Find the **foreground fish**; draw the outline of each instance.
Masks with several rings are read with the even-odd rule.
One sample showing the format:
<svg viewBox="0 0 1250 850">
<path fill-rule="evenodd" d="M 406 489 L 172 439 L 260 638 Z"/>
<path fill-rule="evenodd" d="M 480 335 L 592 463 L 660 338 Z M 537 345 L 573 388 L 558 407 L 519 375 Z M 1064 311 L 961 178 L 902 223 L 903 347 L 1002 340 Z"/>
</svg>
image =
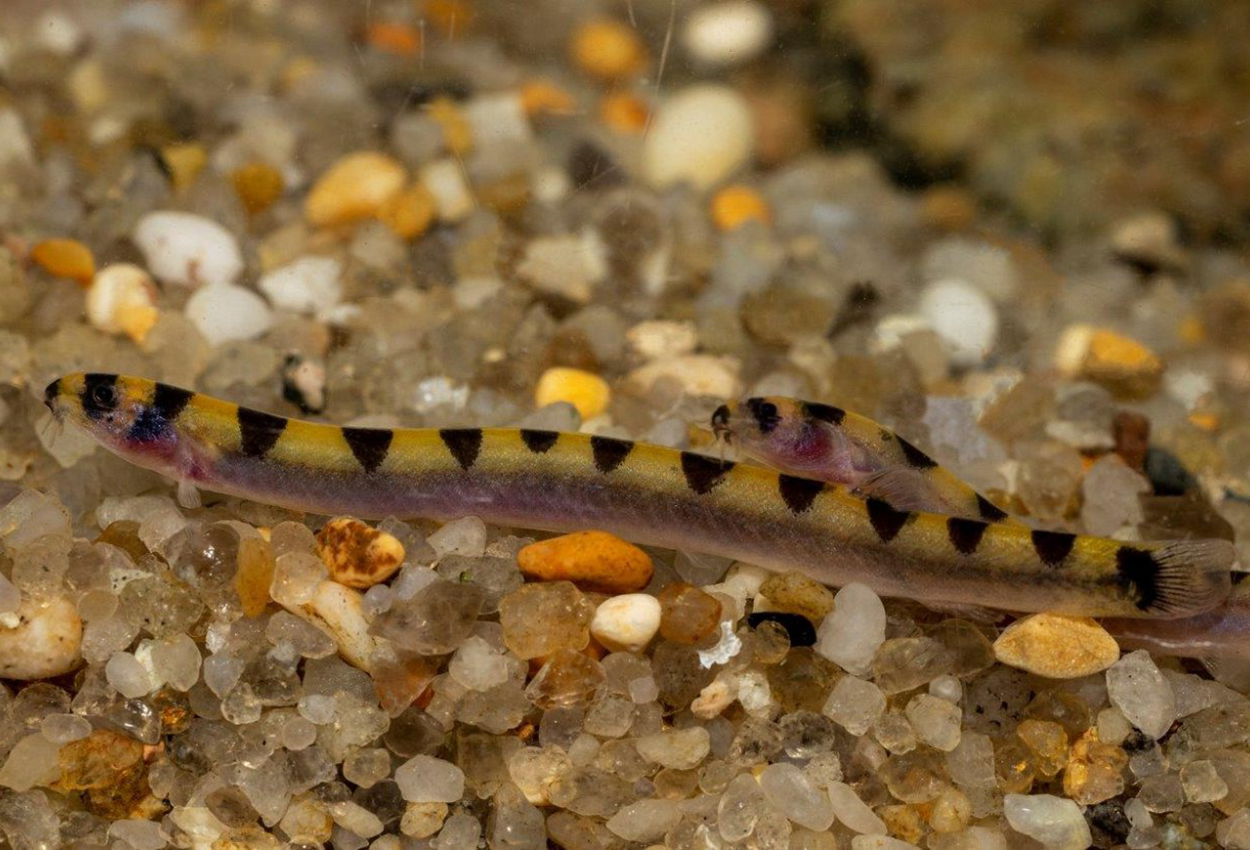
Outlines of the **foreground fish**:
<svg viewBox="0 0 1250 850">
<path fill-rule="evenodd" d="M 611 438 L 523 429 L 367 429 L 322 425 L 264 413 L 144 379 L 100 374 L 73 374 L 50 384 L 45 401 L 59 419 L 70 419 L 119 456 L 183 482 L 184 501 L 198 487 L 319 514 L 452 518 L 472 513 L 491 523 L 556 531 L 601 528 L 642 543 L 720 555 L 779 570 L 798 569 L 825 583 L 864 582 L 883 594 L 943 603 L 1127 617 L 1175 617 L 1211 609 L 1228 594 L 1232 548 L 1224 541 L 1124 544 L 1114 540 L 1046 532 L 981 520 L 899 510 L 877 498 L 863 499 L 820 481 L 692 453 Z"/>
<path fill-rule="evenodd" d="M 919 510 L 985 516 L 987 500 L 916 447 L 872 420 L 828 405 L 780 397 L 758 397 L 724 405 L 713 414 L 713 430 L 781 470 L 808 475 L 870 491 L 888 481 L 883 498 L 897 500 Z M 1107 619 L 1102 624 L 1124 645 L 1147 649 L 1162 654 L 1192 657 L 1250 659 L 1250 580 L 1237 586 L 1222 606 L 1196 616 L 1173 619 Z"/>
</svg>

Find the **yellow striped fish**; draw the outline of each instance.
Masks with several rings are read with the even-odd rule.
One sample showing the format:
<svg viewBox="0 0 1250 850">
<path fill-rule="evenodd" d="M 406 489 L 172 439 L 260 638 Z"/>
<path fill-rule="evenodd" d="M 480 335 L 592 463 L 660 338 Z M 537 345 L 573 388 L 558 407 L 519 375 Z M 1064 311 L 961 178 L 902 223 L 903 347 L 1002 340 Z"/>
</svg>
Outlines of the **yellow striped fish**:
<svg viewBox="0 0 1250 850">
<path fill-rule="evenodd" d="M 193 486 L 317 514 L 449 518 L 473 514 L 495 524 L 556 531 L 601 528 L 641 543 L 720 555 L 779 570 L 798 569 L 825 583 L 865 582 L 881 594 L 938 603 L 1129 617 L 1175 617 L 1211 609 L 1228 594 L 1232 547 L 1225 541 L 1134 543 L 1028 529 L 991 520 L 901 510 L 878 498 L 861 498 L 825 482 L 751 465 L 620 439 L 528 429 L 365 429 L 316 424 L 261 412 L 141 378 L 78 373 L 49 384 L 45 401 L 58 419 L 78 423 L 106 448 L 137 464 Z"/>
</svg>

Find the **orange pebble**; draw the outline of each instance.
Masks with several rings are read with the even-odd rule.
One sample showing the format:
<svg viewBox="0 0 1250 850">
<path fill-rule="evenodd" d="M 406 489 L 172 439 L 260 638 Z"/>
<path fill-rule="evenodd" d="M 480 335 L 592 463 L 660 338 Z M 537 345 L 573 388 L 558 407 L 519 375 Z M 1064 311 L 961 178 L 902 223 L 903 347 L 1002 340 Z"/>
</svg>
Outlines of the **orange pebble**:
<svg viewBox="0 0 1250 850">
<path fill-rule="evenodd" d="M 432 100 L 426 107 L 426 114 L 441 127 L 446 148 L 451 152 L 458 155 L 464 155 L 472 148 L 473 142 L 472 130 L 461 108 L 452 99 L 445 97 L 440 97 Z"/>
<path fill-rule="evenodd" d="M 84 286 L 89 285 L 95 273 L 95 263 L 91 250 L 81 243 L 72 239 L 56 238 L 43 241 L 34 246 L 30 256 L 48 272 L 53 275 L 72 279 Z"/>
<path fill-rule="evenodd" d="M 465 32 L 472 24 L 475 17 L 473 5 L 465 0 L 427 0 L 424 4 L 424 13 L 427 19 L 445 35 L 449 38 L 454 38 L 457 34 Z"/>
<path fill-rule="evenodd" d="M 405 554 L 404 546 L 392 535 L 374 528 L 359 520 L 347 516 L 330 520 L 316 535 L 318 554 L 329 570 L 331 579 L 349 587 L 365 589 L 386 580 L 397 571 L 402 564 Z"/>
<path fill-rule="evenodd" d="M 434 198 L 425 187 L 419 184 L 415 184 L 384 202 L 378 212 L 378 219 L 403 239 L 411 239 L 420 235 L 428 229 L 435 215 Z"/>
<path fill-rule="evenodd" d="M 599 117 L 604 125 L 618 132 L 632 134 L 641 132 L 646 128 L 650 114 L 646 103 L 640 98 L 634 95 L 623 93 L 609 93 L 602 98 L 599 104 Z"/>
<path fill-rule="evenodd" d="M 421 49 L 421 34 L 419 30 L 406 24 L 390 22 L 378 22 L 369 26 L 366 37 L 369 44 L 379 50 L 403 56 L 413 56 Z"/>
<path fill-rule="evenodd" d="M 252 215 L 262 212 L 273 204 L 283 192 L 284 182 L 281 173 L 273 165 L 258 162 L 245 165 L 235 170 L 231 175 L 232 184 L 246 210 Z"/>
<path fill-rule="evenodd" d="M 645 587 L 654 570 L 650 557 L 642 549 L 609 533 L 601 531 L 583 531 L 535 542 L 521 549 L 517 556 L 521 572 L 529 578 L 541 581 L 570 581 L 580 589 L 615 594 L 633 592 Z"/>
<path fill-rule="evenodd" d="M 736 185 L 726 187 L 715 194 L 711 200 L 710 213 L 713 221 L 721 231 L 731 231 L 748 221 L 755 220 L 767 225 L 771 220 L 771 212 L 767 202 L 758 192 L 746 186 Z"/>
<path fill-rule="evenodd" d="M 572 58 L 579 67 L 589 75 L 606 80 L 616 80 L 636 74 L 643 69 L 647 58 L 646 49 L 634 29 L 621 22 L 611 19 L 596 19 L 581 25 L 573 35 L 571 46 Z"/>
<path fill-rule="evenodd" d="M 181 191 L 191 186 L 207 164 L 207 152 L 203 145 L 192 143 L 168 145 L 161 149 L 161 157 L 170 169 L 172 183 L 177 190 Z"/>
<path fill-rule="evenodd" d="M 576 102 L 572 95 L 554 84 L 544 80 L 534 80 L 523 84 L 521 88 L 521 98 L 522 106 L 526 114 L 531 117 L 543 114 L 572 114 L 576 108 Z"/>
</svg>

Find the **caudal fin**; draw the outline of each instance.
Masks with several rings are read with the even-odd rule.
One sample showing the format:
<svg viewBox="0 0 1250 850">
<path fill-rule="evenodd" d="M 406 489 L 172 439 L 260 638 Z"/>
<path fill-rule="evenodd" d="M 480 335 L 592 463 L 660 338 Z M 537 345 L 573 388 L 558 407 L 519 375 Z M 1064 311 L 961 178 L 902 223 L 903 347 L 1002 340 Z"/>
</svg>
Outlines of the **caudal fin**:
<svg viewBox="0 0 1250 850">
<path fill-rule="evenodd" d="M 1214 608 L 1227 598 L 1231 589 L 1231 570 L 1235 555 L 1233 544 L 1227 540 L 1206 539 L 1170 542 L 1150 548 L 1138 548 L 1127 544 L 1118 551 L 1117 560 L 1121 581 L 1136 588 L 1138 595 L 1138 606 L 1146 617 L 1175 618 L 1197 614 Z"/>
</svg>

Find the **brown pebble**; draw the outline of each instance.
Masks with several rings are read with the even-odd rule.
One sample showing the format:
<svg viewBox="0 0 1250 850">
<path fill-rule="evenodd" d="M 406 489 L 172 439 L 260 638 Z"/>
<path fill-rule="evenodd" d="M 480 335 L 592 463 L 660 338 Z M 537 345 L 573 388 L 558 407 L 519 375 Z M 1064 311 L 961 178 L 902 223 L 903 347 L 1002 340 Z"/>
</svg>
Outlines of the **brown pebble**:
<svg viewBox="0 0 1250 850">
<path fill-rule="evenodd" d="M 376 529 L 359 520 L 348 517 L 339 517 L 328 522 L 316 535 L 318 553 L 329 570 L 331 579 L 349 587 L 364 589 L 384 581 L 394 574 L 403 562 L 405 553 L 403 545 L 393 535 Z"/>
<path fill-rule="evenodd" d="M 665 639 L 677 643 L 692 644 L 713 633 L 719 625 L 721 605 L 712 595 L 685 582 L 673 582 L 657 593 L 662 609 L 660 633 Z"/>
<path fill-rule="evenodd" d="M 536 542 L 521 549 L 517 556 L 519 568 L 528 579 L 543 581 L 568 580 L 584 591 L 596 591 L 614 595 L 641 590 L 650 580 L 654 569 L 650 556 L 640 548 L 609 533 L 601 531 L 585 531 L 560 536 Z"/>
<path fill-rule="evenodd" d="M 281 195 L 284 189 L 284 181 L 280 171 L 269 163 L 257 162 L 242 166 L 231 174 L 231 180 L 237 194 L 249 214 L 257 214 L 269 208 Z"/>
<path fill-rule="evenodd" d="M 1129 467 L 1143 473 L 1146 454 L 1149 445 L 1150 421 L 1146 416 L 1136 412 L 1124 410 L 1117 413 L 1112 424 L 1112 429 L 1115 447 L 1115 453 L 1121 457 Z"/>
<path fill-rule="evenodd" d="M 245 616 L 252 618 L 260 616 L 264 611 L 270 599 L 270 590 L 275 568 L 275 560 L 269 543 L 260 537 L 247 537 L 240 541 L 237 558 L 237 569 L 234 581 L 236 590 Z"/>
<path fill-rule="evenodd" d="M 761 585 L 758 592 L 773 605 L 775 610 L 799 614 L 818 624 L 834 608 L 834 595 L 828 588 L 805 575 L 794 570 L 769 576 Z"/>
</svg>

